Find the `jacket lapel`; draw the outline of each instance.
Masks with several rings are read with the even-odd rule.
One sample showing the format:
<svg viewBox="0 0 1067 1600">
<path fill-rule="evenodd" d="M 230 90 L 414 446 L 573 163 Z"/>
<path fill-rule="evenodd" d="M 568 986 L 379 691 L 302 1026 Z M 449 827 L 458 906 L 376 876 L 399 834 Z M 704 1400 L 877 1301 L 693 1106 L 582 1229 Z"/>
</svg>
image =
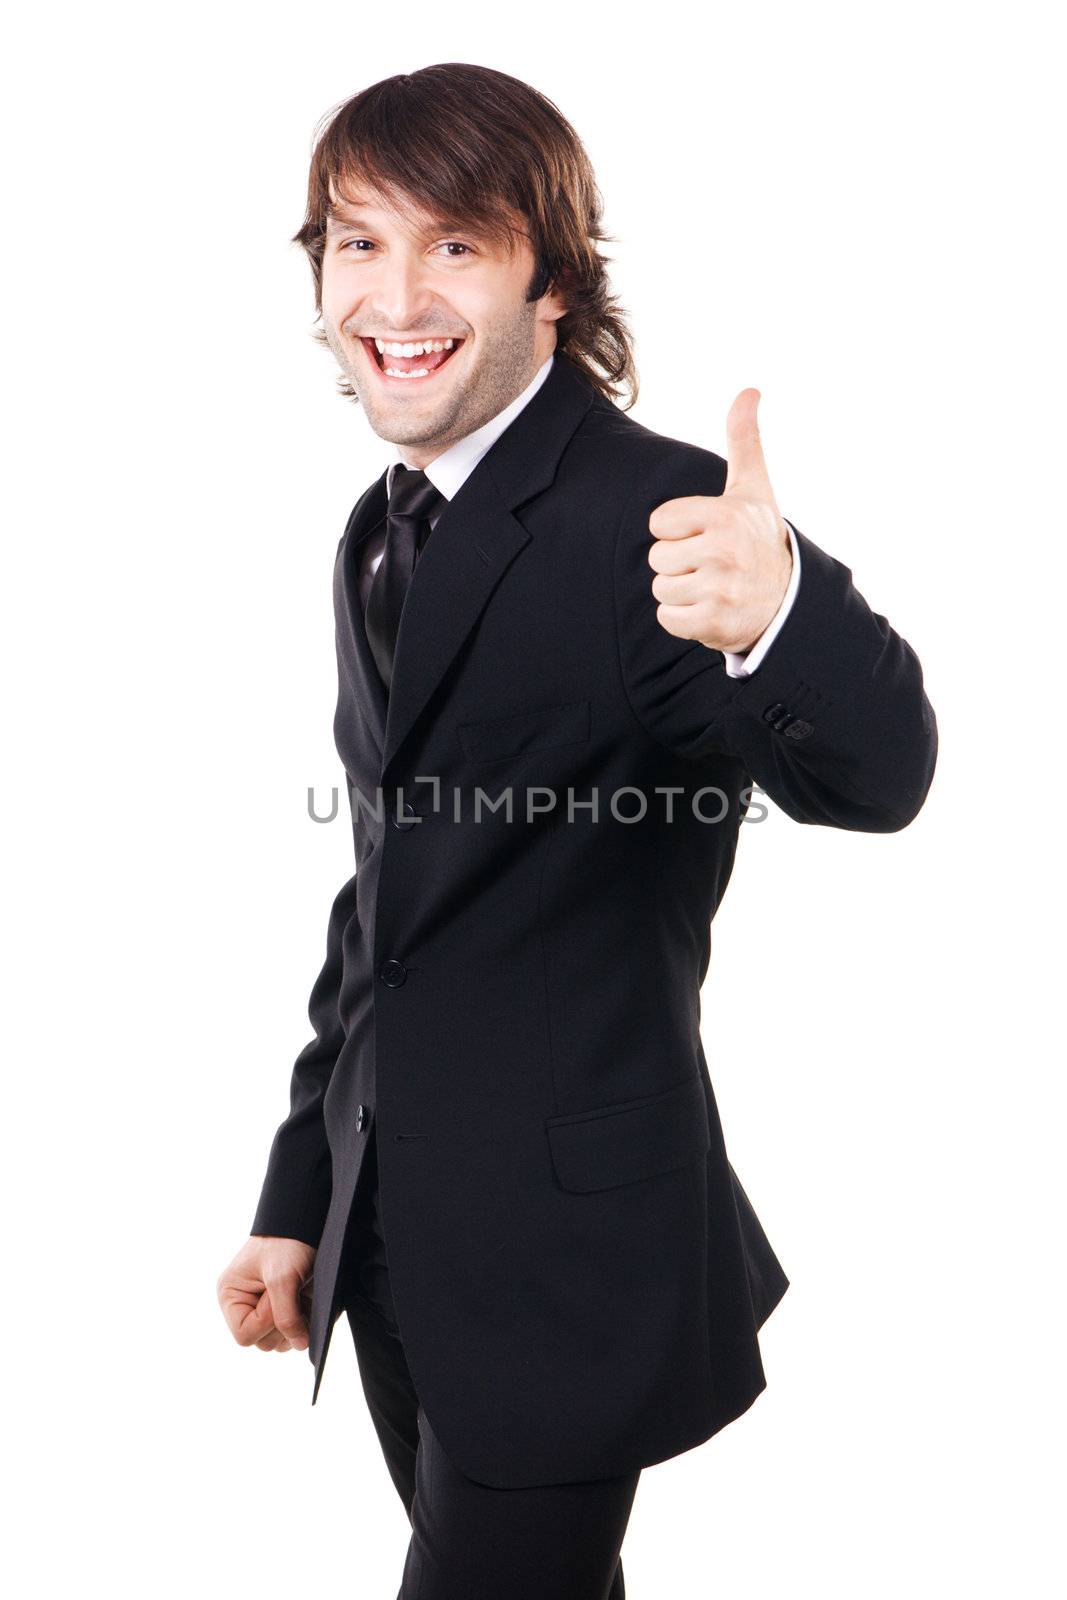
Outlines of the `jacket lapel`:
<svg viewBox="0 0 1067 1600">
<path fill-rule="evenodd" d="M 362 552 L 367 538 L 384 523 L 387 506 L 387 470 L 367 489 L 352 511 L 338 550 L 335 572 L 335 611 L 339 668 L 346 674 L 352 693 L 362 712 L 377 752 L 376 764 L 380 763 L 385 736 L 387 698 L 366 634 L 358 583 Z"/>
<path fill-rule="evenodd" d="M 598 393 L 564 354 L 557 351 L 548 379 L 489 449 L 439 516 L 417 562 L 406 597 L 397 641 L 391 690 L 386 698 L 367 640 L 357 586 L 360 549 L 370 532 L 381 524 L 387 510 L 386 473 L 364 495 L 351 515 L 339 555 L 346 645 L 356 691 L 382 754 L 380 784 L 419 716 L 484 609 L 504 573 L 533 537 L 512 512 L 551 484 L 562 452 Z"/>
</svg>

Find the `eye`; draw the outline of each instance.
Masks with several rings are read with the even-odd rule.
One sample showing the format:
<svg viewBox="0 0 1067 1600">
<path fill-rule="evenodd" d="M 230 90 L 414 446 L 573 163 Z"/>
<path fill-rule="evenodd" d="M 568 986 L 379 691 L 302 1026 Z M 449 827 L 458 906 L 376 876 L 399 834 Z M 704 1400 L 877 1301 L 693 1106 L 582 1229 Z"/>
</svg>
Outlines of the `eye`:
<svg viewBox="0 0 1067 1600">
<path fill-rule="evenodd" d="M 355 253 L 368 253 L 375 248 L 374 242 L 364 237 L 361 236 L 339 241 L 337 247 L 338 251 L 349 251 Z M 462 259 L 464 255 L 472 255 L 474 252 L 471 246 L 461 241 L 455 240 L 446 240 L 434 248 L 439 250 L 444 249 L 449 252 L 448 259 Z"/>
</svg>

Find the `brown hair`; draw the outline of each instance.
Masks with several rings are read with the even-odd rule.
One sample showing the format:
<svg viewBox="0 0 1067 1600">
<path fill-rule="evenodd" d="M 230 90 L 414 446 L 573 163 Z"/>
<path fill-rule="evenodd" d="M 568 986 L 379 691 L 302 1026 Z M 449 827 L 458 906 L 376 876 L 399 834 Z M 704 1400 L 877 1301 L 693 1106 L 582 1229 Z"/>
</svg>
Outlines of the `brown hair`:
<svg viewBox="0 0 1067 1600">
<path fill-rule="evenodd" d="M 568 308 L 556 324 L 558 346 L 596 389 L 613 400 L 626 390 L 628 410 L 637 399 L 638 381 L 626 317 L 609 291 L 606 264 L 596 245 L 614 238 L 601 230 L 602 200 L 587 153 L 574 129 L 549 99 L 519 79 L 480 65 L 447 62 L 379 81 L 333 109 L 320 124 L 312 155 L 305 222 L 291 240 L 304 248 L 312 267 L 317 311 L 320 315 L 326 220 L 331 201 L 346 199 L 346 186 L 364 181 L 386 192 L 399 191 L 450 228 L 463 224 L 506 246 L 513 242 L 518 217 L 526 225 L 536 267 L 525 298 L 534 302 L 554 286 Z M 319 328 L 313 336 L 325 344 L 327 335 Z M 356 397 L 344 380 L 340 392 Z"/>
</svg>

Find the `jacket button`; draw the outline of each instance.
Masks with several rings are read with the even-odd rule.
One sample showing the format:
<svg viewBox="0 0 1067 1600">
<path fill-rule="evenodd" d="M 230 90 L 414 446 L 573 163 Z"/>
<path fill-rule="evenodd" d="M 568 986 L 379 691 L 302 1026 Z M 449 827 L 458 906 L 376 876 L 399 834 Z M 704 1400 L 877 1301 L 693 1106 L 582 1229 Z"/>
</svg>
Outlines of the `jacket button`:
<svg viewBox="0 0 1067 1600">
<path fill-rule="evenodd" d="M 397 960 L 390 959 L 383 963 L 379 971 L 379 978 L 388 986 L 396 988 L 401 986 L 406 980 L 407 970 L 403 963 Z"/>
<path fill-rule="evenodd" d="M 796 716 L 781 702 L 776 702 L 763 711 L 763 719 L 771 725 L 775 731 L 781 732 L 794 739 L 803 739 L 813 731 L 813 725 Z"/>
<path fill-rule="evenodd" d="M 400 814 L 392 816 L 393 825 L 400 830 L 405 830 L 415 826 L 419 816 L 409 801 L 405 800 L 402 805 Z"/>
<path fill-rule="evenodd" d="M 365 1124 L 365 1108 L 362 1103 L 357 1106 L 355 1121 L 356 1132 L 361 1132 Z"/>
</svg>

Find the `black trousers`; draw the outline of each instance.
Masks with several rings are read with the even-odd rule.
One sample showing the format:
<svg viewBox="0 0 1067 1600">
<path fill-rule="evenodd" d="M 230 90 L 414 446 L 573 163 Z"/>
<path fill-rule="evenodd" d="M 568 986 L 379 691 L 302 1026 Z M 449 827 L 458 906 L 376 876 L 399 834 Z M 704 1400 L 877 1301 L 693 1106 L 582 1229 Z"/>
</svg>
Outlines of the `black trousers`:
<svg viewBox="0 0 1067 1600">
<path fill-rule="evenodd" d="M 497 1489 L 464 1477 L 446 1456 L 421 1408 L 407 1365 L 390 1292 L 384 1240 L 378 1218 L 376 1152 L 373 1129 L 365 1159 L 372 1167 L 362 1180 L 345 1241 L 341 1302 L 352 1334 L 363 1390 L 390 1474 L 413 1528 L 397 1600 L 624 1600 L 625 1590 L 620 1551 L 640 1475 L 639 1471 L 608 1479 L 521 1489 Z"/>
</svg>

